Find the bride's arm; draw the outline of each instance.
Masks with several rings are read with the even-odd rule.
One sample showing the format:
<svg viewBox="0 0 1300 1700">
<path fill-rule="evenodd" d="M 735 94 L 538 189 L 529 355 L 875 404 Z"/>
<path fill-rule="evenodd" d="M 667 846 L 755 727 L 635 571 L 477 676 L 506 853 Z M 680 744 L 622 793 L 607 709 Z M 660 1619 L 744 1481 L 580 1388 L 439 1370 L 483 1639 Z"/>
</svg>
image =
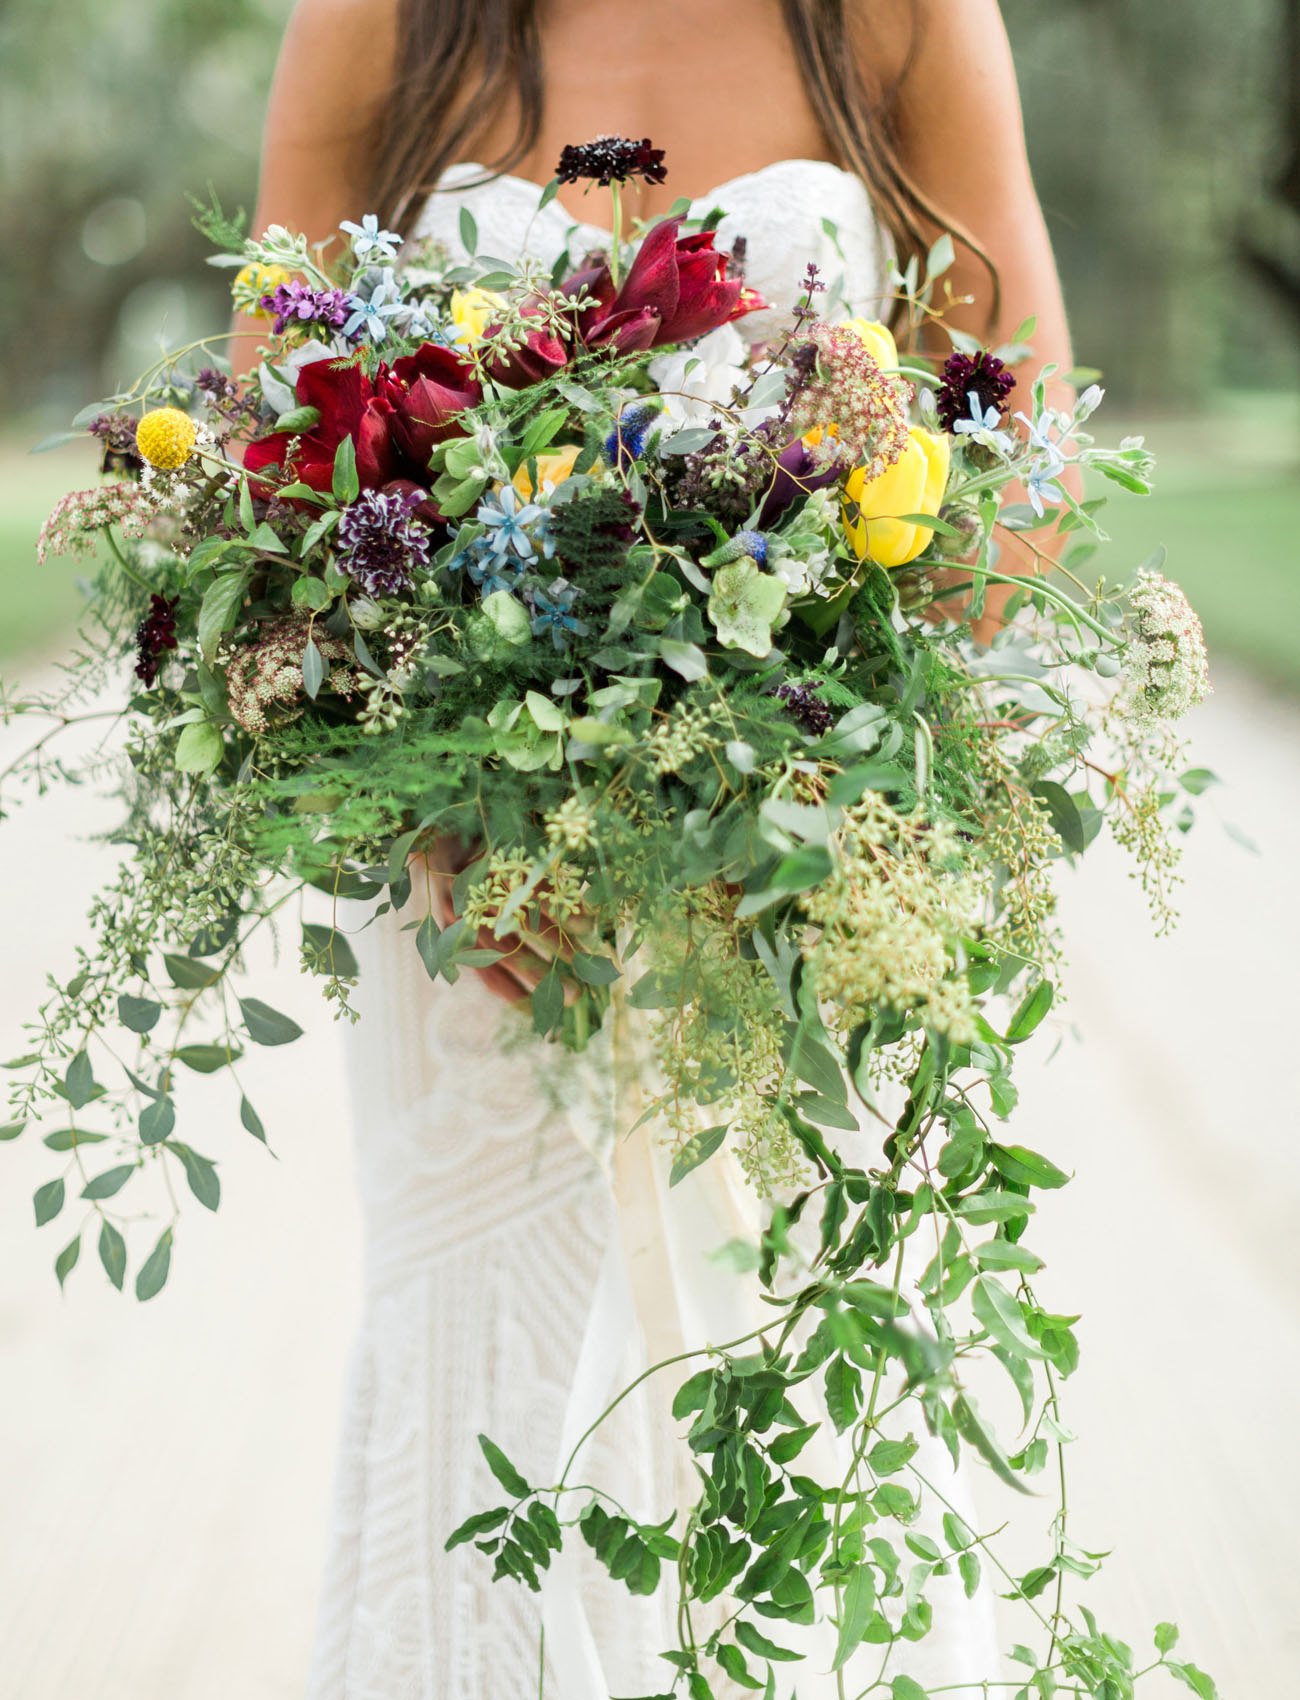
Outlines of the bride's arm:
<svg viewBox="0 0 1300 1700">
<path fill-rule="evenodd" d="M 1015 70 L 997 0 L 886 0 L 885 5 L 858 0 L 865 23 L 869 12 L 874 52 L 885 57 L 867 72 L 899 82 L 895 123 L 904 166 L 919 192 L 980 244 L 998 274 L 997 301 L 987 266 L 960 244 L 950 278 L 954 295 L 973 297 L 972 304 L 952 311 L 949 320 L 991 346 L 1008 341 L 1021 323 L 1035 315 L 1033 370 L 1052 362 L 1061 374 L 1072 370 L 1073 358 L 1060 281 L 1028 162 Z M 1003 533 L 1004 563 L 1014 572 L 1034 571 L 1033 554 Z M 1009 592 L 993 586 L 979 635 L 987 639 L 997 627 L 993 617 Z M 1059 381 L 1048 387 L 1052 405 L 1071 405 L 1072 390 Z M 1012 406 L 1028 406 L 1028 398 L 1015 393 Z M 1009 500 L 1024 499 L 1012 486 Z"/>
<path fill-rule="evenodd" d="M 306 235 L 312 243 L 335 237 L 339 223 L 373 209 L 364 204 L 370 178 L 369 139 L 377 113 L 392 84 L 396 36 L 396 0 L 298 0 L 288 23 L 276 67 L 264 130 L 259 190 L 253 229 L 258 233 L 274 222 Z M 231 357 L 236 374 L 255 365 L 257 344 L 265 338 L 265 323 L 237 315 Z"/>
</svg>

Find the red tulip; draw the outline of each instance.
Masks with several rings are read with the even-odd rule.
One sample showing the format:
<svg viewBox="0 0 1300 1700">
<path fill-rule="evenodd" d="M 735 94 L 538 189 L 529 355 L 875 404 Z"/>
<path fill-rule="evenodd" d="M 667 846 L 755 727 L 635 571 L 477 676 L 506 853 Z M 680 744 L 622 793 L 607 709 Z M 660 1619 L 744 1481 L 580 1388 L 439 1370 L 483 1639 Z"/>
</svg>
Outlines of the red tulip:
<svg viewBox="0 0 1300 1700">
<path fill-rule="evenodd" d="M 469 365 L 450 349 L 426 343 L 412 355 L 397 360 L 391 369 L 381 365 L 372 383 L 358 364 L 324 360 L 307 364 L 298 375 L 295 394 L 300 405 L 315 407 L 321 416 L 315 425 L 302 433 L 274 432 L 247 445 L 245 467 L 252 474 L 277 466 L 315 490 L 331 491 L 336 452 L 344 436 L 354 439 L 360 488 L 381 488 L 397 478 L 426 489 L 429 483 L 429 457 L 434 444 L 461 433 L 457 420 L 460 412 L 481 400 L 481 389 Z M 298 447 L 287 460 L 295 436 Z"/>
<path fill-rule="evenodd" d="M 458 423 L 458 414 L 482 401 L 482 391 L 470 365 L 448 347 L 425 342 L 414 354 L 397 359 L 390 371 L 381 370 L 375 387 L 393 409 L 392 434 L 401 455 L 420 473 L 427 472 L 431 451 L 436 444 L 464 432 Z"/>
<path fill-rule="evenodd" d="M 726 276 L 727 257 L 714 248 L 714 232 L 706 231 L 681 237 L 679 220 L 669 218 L 654 226 L 644 239 L 621 287 L 616 292 L 606 263 L 574 274 L 559 287 L 568 294 L 584 286 L 596 298 L 594 304 L 579 315 L 578 335 L 587 346 L 611 346 L 624 354 L 692 340 L 723 324 L 767 305 L 755 291 L 746 289 L 741 279 Z"/>
<path fill-rule="evenodd" d="M 285 469 L 297 480 L 325 493 L 331 490 L 336 452 L 344 437 L 354 438 L 358 476 L 362 488 L 377 488 L 398 472 L 390 425 L 392 406 L 378 395 L 358 364 L 322 360 L 304 366 L 297 377 L 296 396 L 299 405 L 315 407 L 321 417 L 309 430 L 300 433 L 276 432 L 248 444 L 244 459 L 245 469 L 252 474 L 274 466 Z M 298 445 L 291 458 L 286 458 L 296 437 Z"/>
</svg>

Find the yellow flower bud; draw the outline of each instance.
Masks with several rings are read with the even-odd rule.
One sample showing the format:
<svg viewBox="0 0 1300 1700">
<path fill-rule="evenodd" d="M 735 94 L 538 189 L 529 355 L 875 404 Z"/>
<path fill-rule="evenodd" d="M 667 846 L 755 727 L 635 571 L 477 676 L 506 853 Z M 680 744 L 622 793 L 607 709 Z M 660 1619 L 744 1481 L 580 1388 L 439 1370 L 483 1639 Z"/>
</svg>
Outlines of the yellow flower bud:
<svg viewBox="0 0 1300 1700">
<path fill-rule="evenodd" d="M 570 476 L 581 450 L 581 445 L 567 445 L 556 451 L 535 456 L 538 483 L 535 487 L 530 476 L 530 461 L 525 461 L 517 470 L 511 482 L 524 500 L 531 500 L 538 491 L 546 492 Z"/>
<path fill-rule="evenodd" d="M 185 464 L 190 457 L 197 437 L 197 425 L 186 413 L 174 407 L 165 407 L 148 411 L 139 422 L 136 435 L 136 449 L 144 460 L 157 469 L 168 471 L 177 469 Z"/>
<path fill-rule="evenodd" d="M 258 262 L 250 262 L 238 271 L 231 286 L 235 308 L 254 317 L 271 318 L 275 316 L 261 305 L 262 296 L 274 293 L 275 289 L 292 281 L 292 275 L 285 267 L 264 265 Z"/>
<path fill-rule="evenodd" d="M 883 370 L 891 371 L 897 369 L 899 362 L 895 339 L 887 326 L 880 322 L 858 317 L 847 321 L 844 328 L 852 330 L 858 334 L 870 355 Z"/>
<path fill-rule="evenodd" d="M 933 536 L 933 529 L 896 517 L 911 514 L 937 515 L 942 504 L 949 472 L 950 446 L 947 437 L 912 425 L 904 454 L 878 477 L 868 482 L 865 468 L 858 468 L 846 479 L 844 520 L 847 537 L 859 559 L 868 558 L 885 568 L 901 567 L 923 552 Z"/>
<path fill-rule="evenodd" d="M 502 315 L 507 305 L 505 297 L 493 291 L 473 287 L 463 291 L 453 291 L 449 307 L 449 318 L 462 334 L 460 341 L 471 345 L 481 340 L 489 323 Z"/>
</svg>

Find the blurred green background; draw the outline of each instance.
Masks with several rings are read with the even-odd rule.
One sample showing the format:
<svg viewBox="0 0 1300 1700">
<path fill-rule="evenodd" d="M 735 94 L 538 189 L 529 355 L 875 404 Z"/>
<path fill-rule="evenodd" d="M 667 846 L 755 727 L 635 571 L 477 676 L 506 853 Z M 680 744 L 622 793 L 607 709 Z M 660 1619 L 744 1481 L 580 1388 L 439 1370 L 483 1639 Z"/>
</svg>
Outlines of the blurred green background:
<svg viewBox="0 0 1300 1700">
<path fill-rule="evenodd" d="M 1109 393 L 1098 427 L 1107 438 L 1142 429 L 1161 461 L 1158 497 L 1114 499 L 1105 517 L 1116 540 L 1108 571 L 1138 563 L 1159 543 L 1205 619 L 1212 649 L 1288 688 L 1300 685 L 1300 0 L 1183 0 L 1161 6 L 1122 0 L 1003 0 L 1022 81 L 1031 158 L 1061 265 L 1080 360 L 1102 368 Z M 0 273 L 0 659 L 51 649 L 77 610 L 76 563 L 33 569 L 35 533 L 55 497 L 92 476 L 96 457 L 84 443 L 31 459 L 26 449 L 92 399 L 133 378 L 163 340 L 173 345 L 225 321 L 225 280 L 208 267 L 183 194 L 213 185 L 228 204 L 252 203 L 261 117 L 277 42 L 292 0 L 112 0 L 8 0 L 0 14 Z"/>
</svg>

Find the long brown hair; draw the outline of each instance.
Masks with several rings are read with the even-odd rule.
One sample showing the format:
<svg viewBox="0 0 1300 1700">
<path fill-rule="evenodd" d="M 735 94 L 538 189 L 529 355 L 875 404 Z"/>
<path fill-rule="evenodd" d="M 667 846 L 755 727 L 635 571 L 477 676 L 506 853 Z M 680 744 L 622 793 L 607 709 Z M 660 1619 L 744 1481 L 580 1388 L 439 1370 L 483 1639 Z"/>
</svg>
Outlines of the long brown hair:
<svg viewBox="0 0 1300 1700">
<path fill-rule="evenodd" d="M 401 68 L 373 138 L 374 168 L 371 201 L 383 221 L 408 226 L 447 166 L 466 158 L 488 114 L 497 111 L 512 91 L 516 110 L 515 136 L 502 155 L 484 166 L 489 176 L 509 171 L 533 150 L 540 132 L 544 95 L 537 0 L 399 0 L 398 61 Z M 844 0 L 780 0 L 785 22 L 807 93 L 828 139 L 845 165 L 861 178 L 903 258 L 924 251 L 935 227 L 947 230 L 988 264 L 978 245 L 919 190 L 903 164 L 895 127 L 896 98 L 907 64 L 890 87 L 870 91 L 860 70 L 859 45 L 852 39 Z M 915 23 L 908 62 L 916 47 Z"/>
</svg>

